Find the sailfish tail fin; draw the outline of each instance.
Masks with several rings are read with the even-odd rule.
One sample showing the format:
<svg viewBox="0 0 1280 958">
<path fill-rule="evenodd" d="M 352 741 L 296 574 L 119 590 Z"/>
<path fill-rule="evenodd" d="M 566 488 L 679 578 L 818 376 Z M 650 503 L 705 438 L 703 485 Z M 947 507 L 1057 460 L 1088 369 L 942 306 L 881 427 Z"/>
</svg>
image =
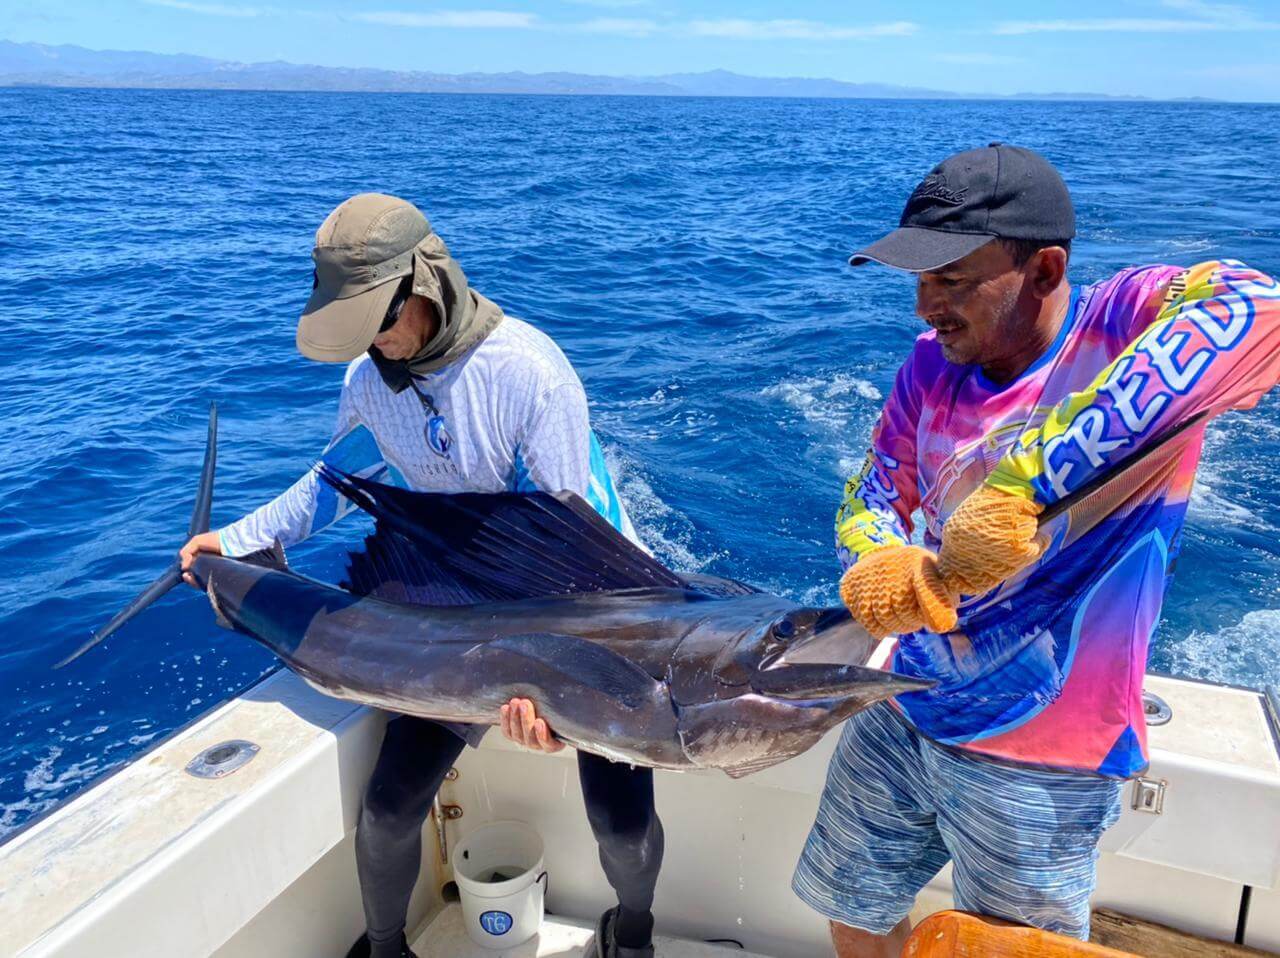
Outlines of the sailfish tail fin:
<svg viewBox="0 0 1280 958">
<path fill-rule="evenodd" d="M 100 643 L 182 581 L 181 560 L 176 560 L 132 601 L 77 649 L 54 665 L 54 669 L 61 669 Z M 210 527 L 213 485 L 216 468 L 217 430 L 217 405 L 213 402 L 210 407 L 207 442 L 200 480 L 188 530 L 188 537 L 208 531 Z"/>
</svg>

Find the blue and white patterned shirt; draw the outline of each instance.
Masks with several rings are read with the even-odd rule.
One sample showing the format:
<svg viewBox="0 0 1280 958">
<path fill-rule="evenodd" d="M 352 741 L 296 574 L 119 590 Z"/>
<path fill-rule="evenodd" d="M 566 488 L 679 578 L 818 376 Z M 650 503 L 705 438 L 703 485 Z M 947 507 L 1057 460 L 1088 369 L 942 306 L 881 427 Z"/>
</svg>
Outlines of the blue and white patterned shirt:
<svg viewBox="0 0 1280 958">
<path fill-rule="evenodd" d="M 600 447 L 590 428 L 586 394 L 568 359 L 548 336 L 522 321 L 508 316 L 475 348 L 455 362 L 424 377 L 415 377 L 414 387 L 397 394 L 387 387 L 367 354 L 349 365 L 340 399 L 337 428 L 320 461 L 343 471 L 414 490 L 431 492 L 574 491 L 582 496 L 617 529 L 637 544 L 638 539 L 612 481 Z M 345 515 L 353 506 L 320 480 L 314 467 L 279 497 L 219 531 L 223 555 L 240 556 L 269 547 L 277 539 L 286 547 L 301 541 Z"/>
</svg>

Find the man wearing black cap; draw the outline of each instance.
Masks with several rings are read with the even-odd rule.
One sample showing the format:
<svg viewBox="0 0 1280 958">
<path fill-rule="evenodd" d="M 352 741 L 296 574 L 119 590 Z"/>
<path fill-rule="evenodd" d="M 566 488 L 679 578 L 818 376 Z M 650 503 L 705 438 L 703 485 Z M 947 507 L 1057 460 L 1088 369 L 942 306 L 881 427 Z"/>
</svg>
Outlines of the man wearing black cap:
<svg viewBox="0 0 1280 958">
<path fill-rule="evenodd" d="M 954 155 L 935 167 L 908 199 L 898 229 L 855 255 L 850 263 L 877 262 L 916 274 L 916 312 L 929 326 L 898 373 L 862 469 L 849 479 L 835 523 L 842 597 L 856 619 L 876 636 L 894 636 L 892 670 L 937 682 L 936 687 L 868 709 L 845 724 L 816 819 L 792 882 L 797 895 L 830 919 L 839 957 L 898 955 L 915 894 L 950 860 L 957 906 L 1072 935 L 1087 937 L 1098 838 L 1119 814 L 1120 782 L 1147 768 L 1141 683 L 1200 450 L 1204 419 L 1229 408 L 1248 408 L 1280 379 L 1280 286 L 1235 261 L 1131 268 L 1088 288 L 1072 288 L 1065 275 L 1075 224 L 1069 192 L 1053 166 L 1030 150 L 995 144 Z M 1041 513 L 1171 434 L 1179 439 L 1149 457 L 1120 497 L 1040 528 Z M 923 546 L 910 544 L 915 513 L 924 516 Z"/>
</svg>

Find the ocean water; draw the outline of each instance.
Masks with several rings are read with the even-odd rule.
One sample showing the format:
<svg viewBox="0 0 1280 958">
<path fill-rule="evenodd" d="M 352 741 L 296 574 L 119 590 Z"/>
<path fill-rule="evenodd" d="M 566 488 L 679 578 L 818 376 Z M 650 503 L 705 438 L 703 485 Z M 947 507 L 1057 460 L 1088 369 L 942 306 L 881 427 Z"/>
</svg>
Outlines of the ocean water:
<svg viewBox="0 0 1280 958">
<path fill-rule="evenodd" d="M 217 628 L 203 596 L 184 588 L 66 671 L 49 670 L 168 563 L 183 540 L 200 463 L 208 401 L 217 399 L 223 416 L 214 522 L 230 521 L 290 484 L 327 442 L 343 368 L 306 362 L 293 349 L 294 320 L 310 289 L 310 236 L 332 205 L 362 189 L 398 193 L 422 206 L 481 291 L 553 335 L 577 366 L 591 398 L 593 417 L 640 530 L 662 558 L 679 567 L 732 575 L 813 603 L 836 601 L 831 521 L 845 474 L 859 463 L 880 402 L 916 333 L 911 279 L 882 269 L 845 267 L 847 252 L 895 223 L 904 197 L 933 162 L 958 149 L 999 139 L 1038 148 L 1062 168 L 1076 199 L 1080 229 L 1071 276 L 1088 283 L 1130 264 L 1233 257 L 1280 272 L 1280 107 L 1232 105 L 841 101 L 0 90 L 0 187 L 7 208 L 0 243 L 0 753 L 0 835 L 4 835 L 272 669 L 273 659 L 244 638 Z M 1280 679 L 1280 398 L 1212 425 L 1182 557 L 1151 658 L 1153 669 L 1257 687 Z M 322 575 L 358 529 L 340 527 L 292 557 Z"/>
</svg>

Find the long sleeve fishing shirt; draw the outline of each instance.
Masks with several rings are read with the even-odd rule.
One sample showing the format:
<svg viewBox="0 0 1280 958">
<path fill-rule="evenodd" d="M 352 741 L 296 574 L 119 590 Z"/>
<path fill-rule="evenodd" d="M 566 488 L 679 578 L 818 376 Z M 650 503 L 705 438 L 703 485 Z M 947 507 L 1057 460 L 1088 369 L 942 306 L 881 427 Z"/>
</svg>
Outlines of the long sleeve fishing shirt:
<svg viewBox="0 0 1280 958">
<path fill-rule="evenodd" d="M 599 444 L 590 427 L 585 392 L 568 360 L 549 337 L 518 319 L 508 317 L 476 347 L 454 363 L 414 381 L 412 387 L 397 394 L 387 387 L 367 354 L 349 364 L 340 398 L 337 428 L 320 461 L 345 472 L 414 490 L 435 492 L 572 491 L 580 494 L 617 529 L 634 541 L 637 537 L 616 491 Z M 349 513 L 353 506 L 320 479 L 314 467 L 280 496 L 218 532 L 223 554 L 238 557 L 279 543 L 290 547 Z"/>
<path fill-rule="evenodd" d="M 837 551 L 846 567 L 875 548 L 909 541 L 914 513 L 923 514 L 925 546 L 937 550 L 945 520 L 980 483 L 1049 506 L 1200 413 L 1250 407 L 1280 379 L 1280 288 L 1274 280 L 1233 260 L 1180 269 L 1164 265 L 1129 269 L 1102 283 L 1073 291 L 1062 328 L 1051 348 L 1016 380 L 1001 386 L 987 379 L 979 367 L 946 363 L 932 331 L 920 336 L 883 409 L 865 466 L 848 481 L 836 521 Z M 1146 730 L 1141 695 L 1148 649 L 1176 554 L 1203 438 L 1204 423 L 1197 423 L 1175 466 L 1154 485 L 1139 489 L 1101 524 L 1072 542 L 1057 537 L 1039 561 L 988 595 L 965 598 L 956 631 L 942 636 L 922 631 L 898 637 L 892 669 L 939 682 L 936 688 L 896 699 L 906 719 L 932 740 L 990 757 L 1040 766 L 1126 777 L 1146 768 Z"/>
</svg>

